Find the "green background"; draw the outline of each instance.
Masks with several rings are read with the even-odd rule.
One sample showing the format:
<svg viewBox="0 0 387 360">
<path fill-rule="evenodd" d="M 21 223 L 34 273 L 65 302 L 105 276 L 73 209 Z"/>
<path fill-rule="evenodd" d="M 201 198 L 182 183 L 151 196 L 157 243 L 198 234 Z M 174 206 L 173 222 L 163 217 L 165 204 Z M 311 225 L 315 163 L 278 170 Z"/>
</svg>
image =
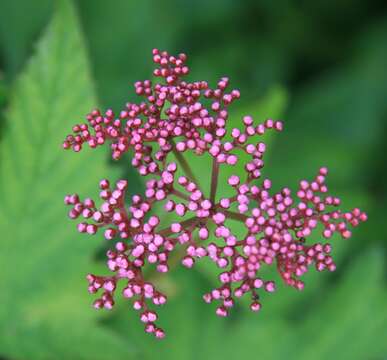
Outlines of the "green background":
<svg viewBox="0 0 387 360">
<path fill-rule="evenodd" d="M 54 1 L 0 0 L 0 341 L 1 359 L 260 359 L 387 359 L 386 213 L 387 47 L 387 3 L 383 1 L 337 0 L 296 1 L 166 0 L 161 1 L 105 0 Z M 313 177 L 319 166 L 329 166 L 329 191 L 343 198 L 343 208 L 360 207 L 368 213 L 369 221 L 357 228 L 351 240 L 332 239 L 338 269 L 334 274 L 310 272 L 306 277 L 306 289 L 301 293 L 280 284 L 278 292 L 264 298 L 262 312 L 251 314 L 242 302 L 228 319 L 220 319 L 214 315 L 214 306 L 204 304 L 200 296 L 213 286 L 216 272 L 206 264 L 190 271 L 177 267 L 167 275 L 154 280 L 169 294 L 170 301 L 160 312 L 160 323 L 168 333 L 162 343 L 143 333 L 142 327 L 128 303 L 120 300 L 112 312 L 96 312 L 91 307 L 92 297 L 87 294 L 85 276 L 87 272 L 106 273 L 103 262 L 105 245 L 101 237 L 80 236 L 66 216 L 63 197 L 67 192 L 78 192 L 83 196 L 95 195 L 99 178 L 129 178 L 131 193 L 142 192 L 142 181 L 130 167 L 128 158 L 113 164 L 105 148 L 76 154 L 61 151 L 61 142 L 72 126 L 95 106 L 119 110 L 127 100 L 135 100 L 132 83 L 151 75 L 151 51 L 154 47 L 188 54 L 193 79 L 207 79 L 212 85 L 220 76 L 229 75 L 233 86 L 241 90 L 242 99 L 233 109 L 233 122 L 247 113 L 260 120 L 270 117 L 284 119 L 285 131 L 267 139 L 268 153 L 264 175 L 272 178 L 275 187 L 285 186 L 295 187 L 300 179 Z"/>
</svg>

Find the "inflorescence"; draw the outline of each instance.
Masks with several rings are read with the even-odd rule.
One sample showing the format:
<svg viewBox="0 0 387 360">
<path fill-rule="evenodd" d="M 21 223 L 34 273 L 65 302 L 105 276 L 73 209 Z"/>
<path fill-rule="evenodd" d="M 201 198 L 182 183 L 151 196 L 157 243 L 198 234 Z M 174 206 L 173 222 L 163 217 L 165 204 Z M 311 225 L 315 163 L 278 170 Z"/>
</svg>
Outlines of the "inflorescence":
<svg viewBox="0 0 387 360">
<path fill-rule="evenodd" d="M 79 152 L 85 144 L 93 148 L 109 143 L 114 160 L 128 152 L 132 153 L 132 164 L 142 176 L 152 176 L 146 182 L 145 195 L 133 195 L 130 202 L 127 198 L 128 182 L 120 179 L 114 186 L 105 179 L 99 182 L 101 205 L 97 206 L 91 198 L 81 200 L 77 194 L 65 196 L 65 203 L 70 206 L 69 217 L 73 219 L 84 218 L 78 225 L 78 232 L 92 234 L 104 230 L 104 238 L 115 242 L 113 249 L 107 251 L 107 266 L 113 274 L 108 276 L 87 275 L 89 293 L 103 293 L 94 303 L 95 308 L 112 309 L 118 281 L 124 281 L 123 297 L 131 300 L 145 326 L 145 331 L 162 339 L 166 334 L 155 323 L 159 315 L 149 306 L 165 304 L 168 298 L 144 278 L 144 266 L 151 265 L 160 273 L 169 272 L 172 253 L 182 254 L 181 265 L 191 269 L 199 258 L 209 258 L 220 269 L 219 286 L 203 296 L 206 303 L 217 301 L 216 315 L 227 316 L 236 299 L 248 294 L 251 299 L 250 310 L 260 311 L 259 291 L 275 292 L 275 281 L 262 279 L 259 275 L 260 267 L 275 265 L 284 282 L 302 291 L 304 283 L 300 278 L 312 265 L 319 271 L 334 271 L 336 266 L 331 256 L 331 245 L 327 243 L 308 244 L 307 239 L 317 227 L 321 228 L 323 237 L 329 240 L 336 231 L 344 238 L 352 237 L 348 225 L 356 226 L 368 217 L 357 208 L 346 213 L 333 208 L 340 205 L 340 198 L 326 195 L 328 189 L 325 183 L 327 168 L 320 168 L 313 181 L 302 180 L 295 195 L 286 187 L 275 193 L 271 189 L 271 180 L 261 178 L 261 170 L 264 165 L 265 144 L 253 139 L 269 130 L 281 131 L 284 125 L 279 121 L 268 120 L 255 125 L 252 116 L 243 116 L 242 128 L 227 128 L 228 107 L 241 96 L 238 90 L 228 90 L 229 78 L 221 78 L 213 90 L 206 81 L 189 82 L 182 79 L 189 73 L 185 54 L 173 56 L 155 49 L 153 53 L 153 60 L 156 65 L 153 75 L 162 81 L 154 83 L 149 80 L 135 82 L 135 93 L 146 99 L 138 104 L 128 103 L 117 117 L 111 109 L 103 113 L 96 109 L 86 116 L 87 123 L 74 125 L 73 134 L 66 137 L 62 147 Z M 204 176 L 211 176 L 211 184 L 206 195 L 198 181 L 200 174 L 195 174 L 184 154 L 202 156 L 207 154 L 212 160 L 212 173 Z M 249 160 L 245 163 L 243 174 L 231 175 L 222 187 L 228 186 L 233 189 L 234 196 L 218 198 L 217 193 L 219 173 L 225 167 L 232 167 L 241 161 L 237 151 L 246 153 Z M 175 213 L 176 221 L 167 223 L 151 211 L 159 202 L 167 212 Z M 245 230 L 245 236 L 236 236 L 231 229 L 230 220 L 239 221 Z"/>
</svg>

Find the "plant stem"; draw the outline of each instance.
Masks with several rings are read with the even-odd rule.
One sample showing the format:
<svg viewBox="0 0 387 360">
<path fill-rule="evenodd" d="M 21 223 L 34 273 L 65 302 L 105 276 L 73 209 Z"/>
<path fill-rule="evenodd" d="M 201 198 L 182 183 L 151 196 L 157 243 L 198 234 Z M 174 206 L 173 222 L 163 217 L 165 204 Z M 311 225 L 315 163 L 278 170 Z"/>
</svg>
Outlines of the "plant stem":
<svg viewBox="0 0 387 360">
<path fill-rule="evenodd" d="M 190 178 L 190 180 L 194 181 L 197 186 L 199 187 L 199 183 L 196 178 L 191 169 L 188 163 L 182 154 L 178 151 L 176 149 L 173 143 L 173 152 L 177 160 L 185 172 L 188 178 Z"/>
<path fill-rule="evenodd" d="M 245 222 L 248 217 L 245 215 L 226 210 L 223 210 L 224 214 L 231 218 L 232 219 L 243 222 Z"/>
<path fill-rule="evenodd" d="M 219 172 L 219 164 L 216 159 L 215 157 L 213 158 L 212 167 L 211 185 L 210 192 L 210 200 L 213 205 L 215 202 L 216 193 L 217 189 Z"/>
<path fill-rule="evenodd" d="M 187 195 L 175 189 L 173 189 L 172 191 L 171 189 L 171 194 L 175 195 L 175 196 L 185 200 L 188 201 L 190 201 L 190 197 Z"/>
</svg>

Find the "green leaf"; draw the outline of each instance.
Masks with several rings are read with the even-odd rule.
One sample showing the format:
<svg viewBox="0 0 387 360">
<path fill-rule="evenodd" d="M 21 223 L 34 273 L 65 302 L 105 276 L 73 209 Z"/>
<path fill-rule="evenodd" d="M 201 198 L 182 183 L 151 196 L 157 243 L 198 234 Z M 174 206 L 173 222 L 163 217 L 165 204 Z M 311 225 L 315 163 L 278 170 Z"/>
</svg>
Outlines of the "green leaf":
<svg viewBox="0 0 387 360">
<path fill-rule="evenodd" d="M 7 100 L 7 90 L 4 82 L 2 77 L 2 73 L 0 71 L 0 142 L 3 135 L 4 119 L 4 113 L 3 115 L 4 110 Z"/>
<path fill-rule="evenodd" d="M 103 103 L 114 109 L 119 108 L 128 101 L 137 100 L 133 87 L 127 85 L 138 79 L 148 78 L 151 70 L 151 49 L 155 47 L 171 51 L 180 47 L 176 40 L 176 33 L 182 33 L 186 24 L 185 16 L 174 16 L 179 6 L 175 1 L 166 0 L 161 2 L 149 1 L 114 0 L 114 6 L 107 6 L 106 0 L 83 0 L 77 2 L 82 18 L 86 35 L 89 41 L 90 51 L 92 57 L 94 73 L 98 83 L 98 92 Z M 101 19 L 103 23 L 107 26 L 101 26 Z M 141 41 L 139 41 L 139 33 L 141 33 Z M 162 31 L 159 30 L 162 23 Z"/>
<path fill-rule="evenodd" d="M 41 0 L 33 2 L 26 0 L 19 0 L 15 1 L 0 1 L 0 45 L 5 73 L 7 79 L 14 78 L 17 72 L 26 60 L 32 49 L 32 45 L 42 29 L 46 25 L 54 7 L 54 1 L 48 0 Z"/>
<path fill-rule="evenodd" d="M 327 166 L 330 170 L 327 181 L 344 189 L 359 189 L 369 187 L 369 179 L 374 173 L 373 169 L 379 167 L 380 151 L 379 146 L 384 140 L 387 106 L 385 95 L 387 91 L 387 73 L 385 69 L 385 60 L 387 56 L 387 20 L 383 19 L 365 31 L 354 46 L 354 55 L 345 63 L 324 72 L 318 77 L 314 78 L 302 87 L 296 89 L 292 95 L 292 101 L 286 118 L 284 135 L 280 146 L 275 147 L 274 156 L 275 166 L 268 169 L 273 178 L 281 178 L 285 172 L 289 180 L 296 181 L 307 173 L 315 172 L 319 166 Z"/>
<path fill-rule="evenodd" d="M 128 358 L 131 353 L 125 341 L 96 322 L 100 317 L 88 304 L 91 300 L 86 291 L 85 275 L 93 265 L 90 256 L 101 243 L 77 235 L 73 223 L 67 220 L 63 197 L 68 192 L 89 193 L 90 189 L 96 189 L 100 177 L 110 175 L 104 152 L 98 151 L 75 154 L 61 150 L 61 142 L 71 126 L 96 104 L 83 41 L 75 12 L 70 1 L 61 1 L 50 25 L 39 43 L 35 54 L 18 80 L 10 96 L 10 104 L 0 149 L 0 230 L 3 235 L 2 240 L 0 283 L 2 287 L 0 298 L 0 354 L 15 359 L 108 359 L 122 357 Z"/>
<path fill-rule="evenodd" d="M 325 359 L 329 358 L 352 359 L 378 358 L 387 354 L 387 344 L 385 340 L 387 317 L 387 292 L 384 286 L 384 271 L 385 265 L 383 256 L 380 247 L 362 255 L 353 263 L 342 281 L 337 287 L 333 286 L 325 291 L 325 296 L 321 296 L 319 300 L 314 303 L 309 317 L 305 322 L 302 332 L 305 340 L 303 348 L 299 353 L 298 359 Z"/>
<path fill-rule="evenodd" d="M 4 106 L 5 105 L 7 96 L 6 91 L 6 86 L 2 77 L 1 71 L 0 73 L 0 111 L 2 111 Z"/>
</svg>

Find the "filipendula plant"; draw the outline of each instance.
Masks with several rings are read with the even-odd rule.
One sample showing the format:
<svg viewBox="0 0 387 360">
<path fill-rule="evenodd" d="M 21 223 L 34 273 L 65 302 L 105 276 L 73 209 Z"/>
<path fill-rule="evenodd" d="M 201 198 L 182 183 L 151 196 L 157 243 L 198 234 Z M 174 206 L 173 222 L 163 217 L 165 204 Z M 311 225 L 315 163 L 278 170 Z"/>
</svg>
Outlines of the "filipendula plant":
<svg viewBox="0 0 387 360">
<path fill-rule="evenodd" d="M 240 128 L 227 129 L 229 106 L 241 96 L 238 90 L 228 90 L 229 78 L 221 78 L 213 90 L 206 81 L 189 82 L 182 79 L 189 73 L 185 54 L 173 55 L 154 49 L 153 60 L 156 65 L 153 75 L 161 80 L 155 84 L 148 80 L 135 82 L 135 93 L 145 99 L 139 103 L 128 103 L 117 117 L 111 109 L 104 112 L 94 110 L 86 116 L 87 124 L 76 124 L 63 143 L 63 147 L 79 152 L 86 143 L 92 149 L 109 143 L 114 160 L 128 152 L 132 153 L 132 164 L 142 176 L 147 176 L 145 193 L 127 198 L 128 182 L 124 178 L 111 185 L 107 179 L 99 181 L 101 205 L 89 198 L 83 200 L 76 194 L 65 196 L 65 203 L 70 206 L 69 217 L 73 219 L 84 218 L 77 226 L 79 232 L 93 235 L 103 230 L 105 239 L 115 242 L 107 253 L 107 266 L 111 273 L 107 276 L 88 274 L 89 292 L 102 294 L 94 303 L 94 307 L 110 309 L 114 306 L 115 291 L 119 281 L 124 282 L 122 296 L 130 300 L 134 309 L 138 310 L 146 332 L 154 334 L 159 339 L 166 335 L 156 323 L 158 316 L 153 307 L 165 304 L 168 298 L 144 277 L 144 267 L 151 266 L 161 273 L 169 272 L 172 253 L 181 254 L 181 265 L 191 269 L 198 259 L 211 260 L 219 269 L 219 286 L 203 295 L 205 303 L 217 301 L 216 315 L 226 317 L 238 298 L 248 295 L 251 300 L 250 309 L 255 312 L 261 309 L 259 291 L 274 292 L 276 288 L 275 281 L 260 277 L 261 268 L 274 265 L 285 283 L 299 290 L 305 288 L 301 277 L 313 266 L 319 271 L 334 271 L 336 266 L 331 256 L 331 245 L 327 243 L 310 243 L 309 238 L 313 231 L 321 229 L 323 238 L 328 239 L 337 231 L 344 238 L 352 237 L 349 225 L 354 227 L 368 218 L 358 207 L 345 213 L 338 209 L 340 198 L 327 195 L 326 177 L 328 170 L 323 166 L 312 181 L 302 180 L 294 196 L 287 186 L 276 192 L 271 191 L 271 180 L 260 177 L 266 145 L 256 139 L 268 131 L 282 131 L 283 123 L 269 119 L 257 125 L 251 116 L 243 116 Z M 187 157 L 206 156 L 212 158 L 212 166 L 194 172 Z M 227 183 L 220 183 L 219 172 L 226 167 L 234 167 L 242 158 L 246 159 L 243 169 L 227 178 Z M 160 214 L 151 213 L 160 202 L 165 212 L 174 212 L 176 221 L 162 220 Z M 229 220 L 239 221 L 244 230 L 244 236 L 236 235 Z M 231 188 L 233 196 L 225 197 L 217 196 L 218 186 Z M 208 194 L 200 186 L 200 177 L 211 178 Z"/>
</svg>

